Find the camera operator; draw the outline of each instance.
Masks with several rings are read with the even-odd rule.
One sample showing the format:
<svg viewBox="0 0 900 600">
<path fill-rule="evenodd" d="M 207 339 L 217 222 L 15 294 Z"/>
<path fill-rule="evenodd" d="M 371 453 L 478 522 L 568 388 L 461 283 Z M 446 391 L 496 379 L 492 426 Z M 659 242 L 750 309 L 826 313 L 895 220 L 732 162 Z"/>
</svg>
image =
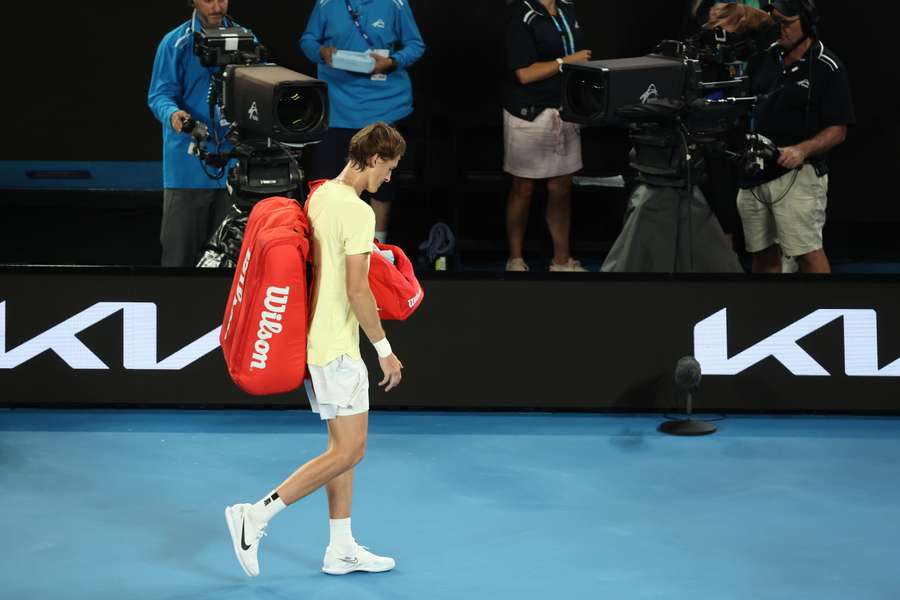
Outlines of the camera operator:
<svg viewBox="0 0 900 600">
<path fill-rule="evenodd" d="M 752 60 L 749 66 L 752 93 L 766 96 L 754 113 L 756 132 L 774 141 L 781 153 L 776 164 L 770 164 L 757 176 L 742 175 L 737 200 L 738 209 L 743 225 L 747 251 L 752 254 L 753 272 L 777 273 L 782 271 L 781 255 L 797 257 L 801 272 L 826 273 L 831 270 L 823 246 L 822 233 L 826 217 L 828 178 L 827 152 L 845 140 L 848 126 L 855 122 L 846 69 L 837 57 L 824 46 L 817 36 L 818 13 L 813 0 L 775 0 L 771 14 L 780 27 L 781 35 L 776 46 Z"/>
<path fill-rule="evenodd" d="M 163 127 L 163 153 L 164 199 L 160 240 L 162 247 L 162 266 L 187 267 L 195 265 L 201 249 L 227 213 L 230 203 L 225 187 L 225 177 L 215 180 L 210 178 L 197 158 L 187 153 L 192 138 L 181 131 L 185 121 L 191 118 L 208 126 L 211 140 L 219 140 L 221 152 L 230 147 L 225 139 L 227 128 L 219 123 L 221 116 L 210 111 L 208 96 L 211 81 L 217 70 L 204 67 L 193 51 L 194 33 L 203 27 L 210 28 L 232 26 L 227 15 L 229 0 L 190 0 L 187 5 L 195 10 L 193 17 L 164 36 L 156 53 L 148 97 L 148 105 Z"/>
</svg>

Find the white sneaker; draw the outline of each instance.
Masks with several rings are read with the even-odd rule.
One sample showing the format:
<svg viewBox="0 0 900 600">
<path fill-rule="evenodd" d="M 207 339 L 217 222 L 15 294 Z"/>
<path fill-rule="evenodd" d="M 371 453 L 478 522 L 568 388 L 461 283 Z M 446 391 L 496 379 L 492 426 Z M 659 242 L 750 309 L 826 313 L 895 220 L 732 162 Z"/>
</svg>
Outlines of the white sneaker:
<svg viewBox="0 0 900 600">
<path fill-rule="evenodd" d="M 395 567 L 395 559 L 388 557 L 384 557 L 372 554 L 365 546 L 357 545 L 355 553 L 339 553 L 330 546 L 326 549 L 323 564 L 322 571 L 331 575 L 341 575 L 356 571 L 375 572 L 383 572 L 391 570 Z"/>
<path fill-rule="evenodd" d="M 529 267 L 522 258 L 512 258 L 507 261 L 505 269 L 506 271 L 517 272 L 525 272 L 529 271 Z"/>
<path fill-rule="evenodd" d="M 225 508 L 225 516 L 236 556 L 245 573 L 251 577 L 259 576 L 258 549 L 261 538 L 266 535 L 264 530 L 266 525 L 259 527 L 249 517 L 248 512 L 252 504 L 237 504 Z"/>
<path fill-rule="evenodd" d="M 782 255 L 781 264 L 782 262 L 782 273 L 790 274 L 795 273 L 799 271 L 799 264 L 795 257 L 793 257 Z"/>
<path fill-rule="evenodd" d="M 552 260 L 548 271 L 555 272 L 588 272 L 588 270 L 581 265 L 580 261 L 571 258 L 564 264 L 558 264 Z"/>
</svg>

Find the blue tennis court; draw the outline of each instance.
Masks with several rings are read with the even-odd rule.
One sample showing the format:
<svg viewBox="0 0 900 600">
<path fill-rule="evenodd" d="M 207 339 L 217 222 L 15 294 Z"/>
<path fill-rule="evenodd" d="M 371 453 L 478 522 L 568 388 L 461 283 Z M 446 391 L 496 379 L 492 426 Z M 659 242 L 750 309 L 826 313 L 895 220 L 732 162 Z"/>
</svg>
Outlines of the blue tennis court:
<svg viewBox="0 0 900 600">
<path fill-rule="evenodd" d="M 705 438 L 674 438 L 656 432 L 661 417 L 583 414 L 441 413 L 377 412 L 371 414 L 369 450 L 357 473 L 353 527 L 358 541 L 398 560 L 395 572 L 331 577 L 319 571 L 328 536 L 327 509 L 323 491 L 297 503 L 272 521 L 260 549 L 261 576 L 249 580 L 236 562 L 222 514 L 227 503 L 255 501 L 326 444 L 324 425 L 308 411 L 7 410 L 0 412 L 0 503 L 6 527 L 1 573 L 5 598 L 294 598 L 387 599 L 538 598 L 895 599 L 900 593 L 900 577 L 895 569 L 900 528 L 900 418 L 732 417 L 719 422 L 719 433 Z"/>
</svg>

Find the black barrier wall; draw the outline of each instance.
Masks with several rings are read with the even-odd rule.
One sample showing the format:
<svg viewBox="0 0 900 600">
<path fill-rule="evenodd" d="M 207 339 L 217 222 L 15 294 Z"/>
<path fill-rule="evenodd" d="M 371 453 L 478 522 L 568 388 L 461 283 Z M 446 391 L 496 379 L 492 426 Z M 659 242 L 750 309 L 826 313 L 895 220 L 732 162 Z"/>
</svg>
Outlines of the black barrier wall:
<svg viewBox="0 0 900 600">
<path fill-rule="evenodd" d="M 405 366 L 403 385 L 386 395 L 373 385 L 373 408 L 509 409 L 666 411 L 678 404 L 671 373 L 680 356 L 696 354 L 705 372 L 696 403 L 698 410 L 789 412 L 900 412 L 900 278 L 775 278 L 623 277 L 590 275 L 586 278 L 425 279 L 426 302 L 409 322 L 386 324 L 391 342 Z M 180 275 L 159 270 L 61 269 L 0 270 L 0 404 L 7 406 L 147 405 L 152 406 L 306 406 L 303 392 L 261 399 L 245 396 L 229 381 L 218 345 L 218 330 L 231 278 L 226 272 L 187 272 Z M 363 352 L 376 380 L 378 366 L 366 343 Z"/>
</svg>

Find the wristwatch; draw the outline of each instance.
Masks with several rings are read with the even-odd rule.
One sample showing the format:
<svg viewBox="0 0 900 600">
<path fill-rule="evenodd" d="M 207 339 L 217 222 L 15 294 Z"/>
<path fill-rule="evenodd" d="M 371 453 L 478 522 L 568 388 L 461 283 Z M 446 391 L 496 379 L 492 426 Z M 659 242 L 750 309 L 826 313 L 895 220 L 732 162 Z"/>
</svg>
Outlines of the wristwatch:
<svg viewBox="0 0 900 600">
<path fill-rule="evenodd" d="M 562 72 L 563 68 L 564 61 L 563 58 L 556 58 L 556 62 L 557 62 L 559 66 L 558 65 L 559 72 Z"/>
</svg>

